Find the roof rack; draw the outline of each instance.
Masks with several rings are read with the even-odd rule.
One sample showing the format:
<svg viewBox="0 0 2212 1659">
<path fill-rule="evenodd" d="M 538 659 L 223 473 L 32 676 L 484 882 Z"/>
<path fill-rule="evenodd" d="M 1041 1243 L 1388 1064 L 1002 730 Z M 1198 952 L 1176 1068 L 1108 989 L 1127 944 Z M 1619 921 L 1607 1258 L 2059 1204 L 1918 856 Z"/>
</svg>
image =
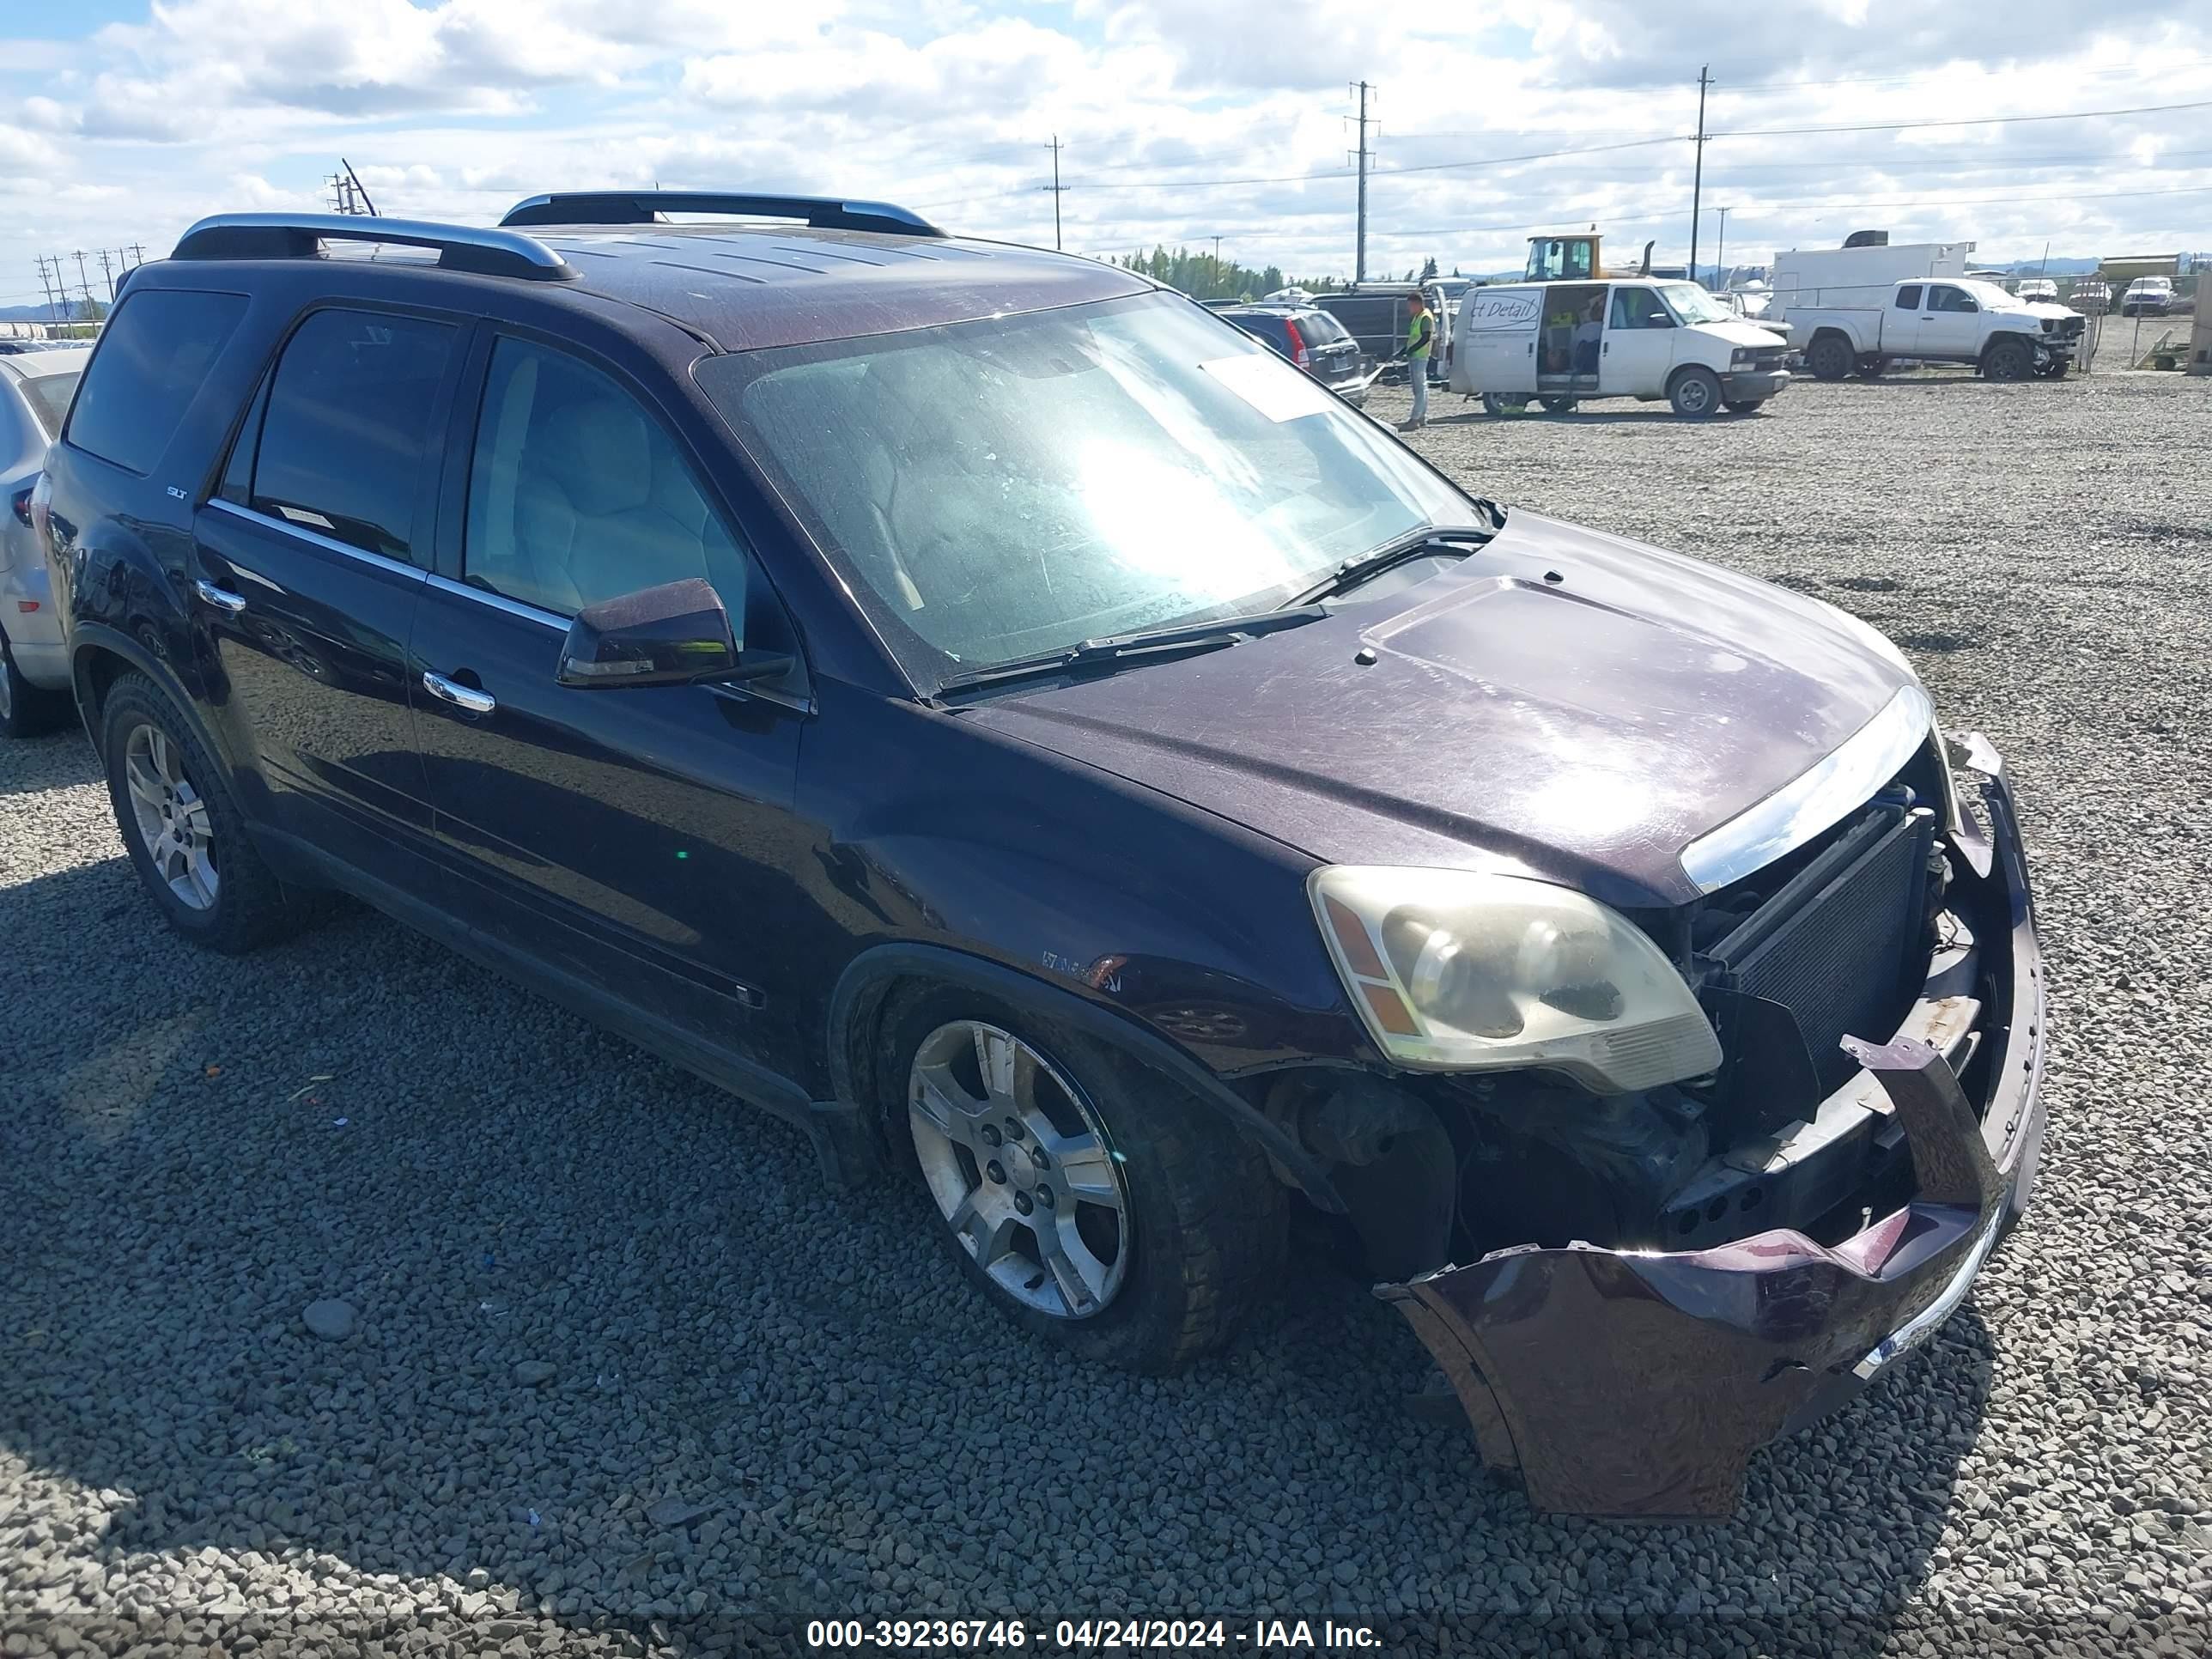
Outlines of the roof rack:
<svg viewBox="0 0 2212 1659">
<path fill-rule="evenodd" d="M 558 253 L 534 238 L 501 228 L 483 228 L 369 216 L 325 214 L 239 213 L 213 216 L 192 225 L 179 241 L 171 257 L 180 259 L 316 258 L 324 241 L 396 244 L 437 249 L 442 268 L 535 280 L 571 281 L 580 275 Z"/>
<path fill-rule="evenodd" d="M 812 228 L 942 238 L 945 233 L 909 210 L 884 203 L 811 197 L 709 191 L 643 191 L 557 192 L 534 196 L 516 204 L 501 221 L 502 227 L 557 225 L 652 223 L 660 213 L 685 212 L 800 219 Z"/>
</svg>

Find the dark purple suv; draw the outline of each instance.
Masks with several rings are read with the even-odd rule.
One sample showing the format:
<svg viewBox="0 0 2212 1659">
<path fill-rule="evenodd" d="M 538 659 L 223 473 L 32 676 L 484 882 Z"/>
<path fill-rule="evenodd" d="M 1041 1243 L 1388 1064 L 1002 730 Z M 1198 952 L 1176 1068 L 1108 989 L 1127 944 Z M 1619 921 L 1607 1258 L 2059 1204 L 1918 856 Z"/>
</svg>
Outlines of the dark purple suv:
<svg viewBox="0 0 2212 1659">
<path fill-rule="evenodd" d="M 1472 497 L 1266 347 L 1180 296 L 1105 264 L 947 236 L 896 207 L 778 197 L 592 194 L 533 198 L 493 231 L 383 220 L 232 216 L 193 227 L 167 261 L 136 269 L 93 357 L 37 498 L 81 709 L 150 901 L 184 936 L 221 951 L 266 945 L 351 893 L 800 1126 L 833 1180 L 926 1182 L 952 1261 L 1016 1322 L 1091 1358 L 1162 1371 L 1203 1353 L 1276 1292 L 1293 1207 L 1336 1218 L 1465 1402 L 1486 1463 L 1521 1472 L 1537 1505 L 1620 1516 L 1724 1513 L 1755 1447 L 1826 1410 L 1936 1328 L 2027 1195 L 2037 1158 L 2043 1004 L 2021 845 L 1997 761 L 1977 738 L 1945 739 L 1913 671 L 1880 635 L 1829 606 L 1680 556 Z"/>
</svg>

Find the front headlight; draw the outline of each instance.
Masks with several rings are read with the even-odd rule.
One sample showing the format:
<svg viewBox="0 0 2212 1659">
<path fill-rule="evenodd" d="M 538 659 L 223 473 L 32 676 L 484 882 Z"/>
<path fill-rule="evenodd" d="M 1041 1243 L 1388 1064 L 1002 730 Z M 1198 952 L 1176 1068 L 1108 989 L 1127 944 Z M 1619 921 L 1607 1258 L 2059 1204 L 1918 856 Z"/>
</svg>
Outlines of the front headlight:
<svg viewBox="0 0 2212 1659">
<path fill-rule="evenodd" d="M 1757 348 L 1739 347 L 1733 349 L 1731 356 L 1731 368 L 1741 368 L 1751 365 L 1755 360 Z"/>
<path fill-rule="evenodd" d="M 1650 938 L 1607 907 L 1570 890 L 1528 878 L 1446 869 L 1336 866 L 1316 870 L 1308 884 L 1323 936 L 1353 1002 L 1383 1053 L 1406 1066 L 1428 1069 L 1557 1069 L 1603 1094 L 1632 1092 L 1712 1073 L 1723 1057 L 1714 1030 L 1675 969 Z"/>
</svg>

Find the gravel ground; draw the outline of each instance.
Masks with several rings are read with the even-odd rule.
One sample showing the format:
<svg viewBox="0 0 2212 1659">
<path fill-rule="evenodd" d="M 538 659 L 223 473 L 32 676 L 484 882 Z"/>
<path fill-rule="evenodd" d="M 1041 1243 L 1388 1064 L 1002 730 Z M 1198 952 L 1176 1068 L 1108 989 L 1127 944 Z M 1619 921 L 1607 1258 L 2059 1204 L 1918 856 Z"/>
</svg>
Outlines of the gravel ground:
<svg viewBox="0 0 2212 1659">
<path fill-rule="evenodd" d="M 1820 593 L 1893 631 L 1925 673 L 1949 724 L 1986 730 L 2020 783 L 2054 994 L 2050 1145 L 2038 1205 L 1937 1341 L 1828 1425 L 1755 1461 L 1741 1516 L 1706 1529 L 1546 1521 L 1474 1471 L 1467 1431 L 1406 1412 L 1428 1368 L 1398 1317 L 1317 1265 L 1294 1277 L 1269 1328 L 1191 1376 L 1163 1383 L 1083 1369 L 1012 1336 L 917 1239 L 935 1219 L 914 1194 L 825 1192 L 799 1139 L 612 1038 L 367 915 L 242 963 L 198 955 L 155 926 L 119 848 L 87 747 L 74 732 L 0 750 L 7 974 L 0 1078 L 0 1650 L 303 1652 L 782 1648 L 806 1614 L 1337 1613 L 1387 1623 L 1393 1650 L 1612 1651 L 1633 1639 L 1667 1652 L 2203 1652 L 2212 1599 L 2211 1252 L 2212 945 L 2209 945 L 2212 477 L 2180 448 L 2203 441 L 2212 383 L 2109 374 L 2061 385 L 1987 386 L 1961 375 L 1795 388 L 1763 417 L 1693 426 L 1632 404 L 1568 420 L 1490 421 L 1443 397 L 1419 447 L 1482 492 L 1695 552 Z"/>
</svg>

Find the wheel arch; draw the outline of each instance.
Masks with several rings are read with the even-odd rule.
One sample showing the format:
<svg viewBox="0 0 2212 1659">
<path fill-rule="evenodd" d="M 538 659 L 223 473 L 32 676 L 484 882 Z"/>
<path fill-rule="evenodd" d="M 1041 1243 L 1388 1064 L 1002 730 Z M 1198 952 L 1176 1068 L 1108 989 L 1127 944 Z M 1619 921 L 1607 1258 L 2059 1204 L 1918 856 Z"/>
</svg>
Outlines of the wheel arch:
<svg viewBox="0 0 2212 1659">
<path fill-rule="evenodd" d="M 82 719 L 96 754 L 104 759 L 102 714 L 106 701 L 113 685 L 124 674 L 135 672 L 145 677 L 172 701 L 191 724 L 201 741 L 228 766 L 232 759 L 219 737 L 197 715 L 191 695 L 175 673 L 138 639 L 117 629 L 98 623 L 80 623 L 70 634 L 70 668 L 72 689 Z"/>
<path fill-rule="evenodd" d="M 837 1099 L 868 1109 L 883 1097 L 887 1081 L 881 1049 L 884 1012 L 896 993 L 906 985 L 969 988 L 1078 1028 L 1085 1035 L 1175 1080 L 1290 1173 L 1304 1195 L 1324 1210 L 1342 1214 L 1346 1207 L 1322 1164 L 1253 1103 L 1178 1047 L 1135 1019 L 1031 974 L 950 947 L 919 942 L 891 942 L 872 947 L 847 965 L 831 993 L 827 1024 L 828 1065 Z"/>
<path fill-rule="evenodd" d="M 2004 345 L 2016 343 L 2029 353 L 2032 362 L 2039 337 L 2012 330 L 2004 330 L 1991 334 L 1983 345 L 1979 361 L 1984 367 L 1992 355 Z"/>
</svg>

